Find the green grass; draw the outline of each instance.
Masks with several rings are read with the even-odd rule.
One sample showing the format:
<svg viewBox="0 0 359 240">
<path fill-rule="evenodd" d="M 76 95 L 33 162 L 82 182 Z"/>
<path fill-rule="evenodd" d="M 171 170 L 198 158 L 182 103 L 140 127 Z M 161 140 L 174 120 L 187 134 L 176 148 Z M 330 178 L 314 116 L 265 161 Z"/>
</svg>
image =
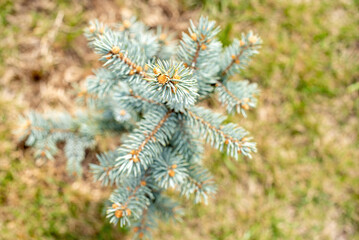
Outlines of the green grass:
<svg viewBox="0 0 359 240">
<path fill-rule="evenodd" d="M 233 79 L 248 79 L 258 83 L 262 90 L 258 108 L 251 112 L 246 120 L 237 116 L 231 118 L 249 130 L 258 143 L 259 153 L 252 159 L 243 159 L 237 162 L 216 151 L 208 152 L 205 162 L 216 178 L 219 187 L 217 196 L 206 206 L 194 206 L 190 201 L 183 201 L 186 212 L 183 224 L 161 223 L 154 239 L 359 239 L 359 105 L 358 90 L 359 68 L 359 5 L 358 1 L 267 1 L 205 0 L 195 3 L 185 0 L 180 5 L 185 11 L 200 9 L 201 13 L 217 20 L 223 30 L 219 37 L 226 46 L 233 37 L 239 37 L 241 32 L 252 29 L 262 37 L 264 42 L 260 55 L 256 56 L 248 69 Z M 41 167 L 36 166 L 30 151 L 17 149 L 10 130 L 14 128 L 13 117 L 28 107 L 3 98 L 0 102 L 0 163 L 0 236 L 5 239 L 127 239 L 131 234 L 110 226 L 101 215 L 101 206 L 109 193 L 85 179 L 76 181 L 67 176 L 62 169 L 59 173 L 53 169 L 64 164 L 62 157 L 57 164 L 49 163 Z M 84 8 L 74 8 L 70 2 L 63 1 L 55 8 L 64 11 L 64 23 L 67 29 L 56 36 L 55 47 L 66 52 L 75 52 L 81 38 L 81 29 L 89 17 Z M 28 15 L 32 16 L 31 26 L 36 37 L 40 37 L 47 32 L 56 16 L 54 11 L 37 11 L 29 10 Z M 20 26 L 8 25 L 6 15 L 14 13 L 14 7 L 9 0 L 4 7 L 0 7 L 0 23 L 7 28 L 0 35 L 4 39 L 22 34 L 19 30 Z M 0 59 L 4 59 L 7 54 L 19 54 L 0 44 Z M 90 59 L 79 60 L 87 69 L 91 68 Z M 5 59 L 1 67 L 0 73 L 6 71 Z M 0 89 L 5 92 L 7 86 L 0 85 Z"/>
</svg>

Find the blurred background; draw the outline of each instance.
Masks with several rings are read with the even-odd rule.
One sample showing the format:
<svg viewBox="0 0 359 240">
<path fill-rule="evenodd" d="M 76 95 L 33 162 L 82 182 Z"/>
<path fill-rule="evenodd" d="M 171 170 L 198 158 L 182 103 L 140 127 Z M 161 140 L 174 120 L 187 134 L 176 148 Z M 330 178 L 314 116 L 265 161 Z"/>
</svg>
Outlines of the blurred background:
<svg viewBox="0 0 359 240">
<path fill-rule="evenodd" d="M 97 56 L 90 51 L 82 32 L 88 21 L 95 18 L 110 23 L 135 16 L 153 28 L 162 24 L 177 36 L 188 27 L 189 19 L 197 20 L 200 15 L 207 15 L 221 26 L 220 40 L 227 46 L 234 37 L 252 29 L 262 37 L 264 43 L 260 55 L 255 56 L 249 67 L 235 78 L 257 82 L 262 90 L 257 109 L 252 110 L 246 119 L 235 115 L 230 119 L 245 127 L 258 143 L 258 152 L 253 159 L 241 159 L 237 162 L 214 150 L 207 152 L 205 163 L 214 175 L 218 185 L 218 195 L 207 205 L 195 205 L 190 201 L 182 200 L 186 215 L 182 223 L 160 223 L 154 234 L 155 239 L 359 239 L 359 11 L 359 0 L 316 1 L 304 0 L 204 0 L 200 1 L 182 0 L 177 1 L 155 0 L 112 1 L 98 0 L 57 1 L 39 0 L 0 0 L 0 239 L 130 239 L 131 233 L 109 224 L 101 214 L 103 203 L 110 191 L 93 182 L 89 173 L 79 180 L 66 174 L 64 156 L 60 153 L 55 162 L 37 162 L 30 151 L 18 142 L 12 132 L 16 127 L 17 117 L 31 108 L 44 113 L 50 109 L 74 109 L 76 93 L 73 86 L 82 84 L 93 68 L 98 67 Z M 110 139 L 102 139 L 99 150 L 117 147 Z M 209 101 L 212 107 L 219 109 L 219 103 Z M 88 153 L 88 159 L 94 159 L 94 153 Z"/>
</svg>

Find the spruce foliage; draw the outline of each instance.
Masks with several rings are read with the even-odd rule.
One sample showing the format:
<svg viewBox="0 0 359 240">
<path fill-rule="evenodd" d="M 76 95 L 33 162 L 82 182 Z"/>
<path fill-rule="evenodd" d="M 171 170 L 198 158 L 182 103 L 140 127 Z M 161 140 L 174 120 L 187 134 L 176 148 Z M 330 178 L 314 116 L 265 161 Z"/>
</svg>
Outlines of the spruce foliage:
<svg viewBox="0 0 359 240">
<path fill-rule="evenodd" d="M 235 39 L 230 46 L 224 48 L 216 36 L 221 29 L 205 17 L 201 17 L 196 25 L 191 21 L 187 34 L 183 32 L 181 41 L 176 45 L 166 38 L 167 33 L 160 28 L 154 31 L 134 19 L 124 21 L 111 27 L 98 21 L 93 21 L 84 32 L 90 46 L 98 55 L 103 67 L 94 71 L 94 75 L 88 78 L 86 83 L 87 89 L 77 94 L 87 107 L 85 111 L 80 111 L 73 115 L 66 113 L 40 114 L 32 111 L 21 119 L 20 131 L 27 145 L 34 148 L 36 157 L 53 159 L 58 151 L 58 142 L 65 142 L 64 151 L 67 158 L 69 172 L 81 174 L 81 163 L 85 157 L 85 150 L 93 148 L 96 144 L 95 136 L 110 132 L 116 134 L 123 134 L 123 140 L 118 149 L 98 154 L 98 164 L 90 164 L 94 179 L 105 185 L 115 186 L 109 200 L 106 213 L 110 223 L 133 227 L 135 238 L 150 237 L 150 229 L 154 227 L 156 218 L 179 220 L 182 212 L 177 203 L 166 195 L 166 189 L 175 189 L 182 195 L 194 199 L 195 203 L 208 202 L 208 198 L 215 193 L 216 187 L 209 171 L 202 165 L 201 158 L 205 142 L 237 159 L 241 155 L 250 158 L 252 153 L 256 151 L 256 146 L 246 130 L 233 123 L 224 123 L 227 117 L 197 105 L 202 101 L 210 97 L 214 94 L 226 108 L 228 114 L 239 113 L 246 117 L 246 111 L 256 107 L 257 85 L 246 81 L 234 81 L 229 78 L 233 75 L 239 73 L 247 66 L 252 56 L 257 53 L 261 45 L 261 39 L 251 32 L 242 35 L 241 39 Z"/>
</svg>

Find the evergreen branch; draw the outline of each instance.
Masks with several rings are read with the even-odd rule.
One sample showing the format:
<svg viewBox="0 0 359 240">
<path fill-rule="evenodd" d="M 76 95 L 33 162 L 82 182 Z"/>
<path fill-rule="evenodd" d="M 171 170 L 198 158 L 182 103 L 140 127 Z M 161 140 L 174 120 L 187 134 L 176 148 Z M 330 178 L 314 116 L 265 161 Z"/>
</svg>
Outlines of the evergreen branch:
<svg viewBox="0 0 359 240">
<path fill-rule="evenodd" d="M 164 29 L 160 26 L 158 27 L 157 28 L 157 33 L 156 33 L 158 41 L 159 41 L 159 48 L 155 54 L 156 58 L 162 59 L 164 60 L 168 60 L 173 56 L 175 47 L 173 40 L 173 34 L 171 34 L 165 29 Z"/>
<path fill-rule="evenodd" d="M 184 111 L 185 108 L 194 104 L 198 95 L 197 92 L 198 91 L 197 82 L 192 76 L 192 71 L 184 66 L 183 63 L 180 63 L 172 61 L 163 61 L 157 60 L 155 64 L 149 64 L 149 68 L 153 71 L 148 72 L 149 77 L 144 79 L 149 82 L 148 89 L 151 94 L 153 98 L 158 98 L 160 102 L 165 104 L 171 109 L 175 111 Z"/>
<path fill-rule="evenodd" d="M 78 174 L 78 175 L 82 175 L 82 170 L 81 163 L 85 158 L 85 150 L 90 147 L 94 146 L 94 141 L 90 142 L 89 143 L 88 139 L 75 136 L 71 138 L 67 139 L 64 149 L 65 155 L 68 160 L 67 163 L 67 171 L 75 175 Z"/>
<path fill-rule="evenodd" d="M 193 112 L 189 110 L 187 110 L 187 113 L 192 117 L 198 121 L 203 125 L 206 126 L 211 129 L 215 131 L 226 139 L 230 139 L 230 136 L 225 134 L 220 128 L 218 128 L 207 121 L 203 118 L 199 116 Z"/>
<path fill-rule="evenodd" d="M 137 64 L 133 61 L 127 56 L 121 52 L 116 52 L 120 50 L 118 50 L 113 48 L 112 49 L 105 57 L 108 59 L 110 59 L 114 57 L 119 59 L 130 68 L 130 70 L 127 74 L 130 76 L 136 74 L 144 78 L 147 78 L 148 76 L 145 71 L 146 68 L 146 66 L 144 70 L 143 67 Z"/>
<path fill-rule="evenodd" d="M 196 66 L 200 51 L 201 47 L 200 43 L 197 41 L 197 45 L 195 54 L 193 59 L 190 65 L 190 66 L 192 69 L 196 69 Z"/>
<path fill-rule="evenodd" d="M 130 89 L 130 96 L 136 99 L 149 103 L 154 104 L 160 106 L 164 106 L 163 104 L 155 101 L 154 100 L 145 98 L 139 95 L 135 95 L 132 89 Z"/>
<path fill-rule="evenodd" d="M 153 209 L 153 203 L 151 203 L 149 207 L 143 210 L 143 212 L 140 220 L 134 225 L 133 230 L 135 234 L 134 239 L 143 239 L 146 235 L 146 237 L 150 238 L 151 235 L 149 231 L 150 229 L 155 227 L 156 225 L 156 221 L 154 217 L 155 213 Z"/>
<path fill-rule="evenodd" d="M 99 165 L 95 164 L 90 164 L 91 171 L 94 175 L 95 180 L 102 182 L 102 185 L 111 185 L 115 183 L 118 186 L 122 186 L 127 184 L 129 177 L 127 176 L 118 175 L 117 169 L 120 167 L 116 165 L 116 160 L 118 157 L 118 151 L 110 151 L 108 152 L 97 155 L 97 157 L 100 163 Z M 141 185 L 142 186 L 147 186 L 151 188 L 153 184 L 149 181 L 149 174 L 147 170 L 143 175 L 139 177 L 135 177 L 134 179 L 141 179 L 137 186 Z"/>
<path fill-rule="evenodd" d="M 102 35 L 109 30 L 109 27 L 101 22 L 97 21 L 99 20 L 93 20 L 95 21 L 90 21 L 89 26 L 90 27 L 85 28 L 85 36 L 88 40 L 90 44 L 90 46 L 92 42 L 101 35 Z"/>
<path fill-rule="evenodd" d="M 165 107 L 165 104 L 159 102 L 153 99 L 150 92 L 148 92 L 148 89 L 143 87 L 143 86 L 138 87 L 134 85 L 132 88 L 127 87 L 127 89 L 123 87 L 121 89 L 121 87 L 115 91 L 114 96 L 113 96 L 115 101 L 121 106 L 126 109 L 131 109 L 135 111 L 136 112 L 144 112 L 150 107 Z"/>
<path fill-rule="evenodd" d="M 94 136 L 96 130 L 87 132 L 83 131 L 88 122 L 81 122 L 82 115 L 78 115 L 73 117 L 68 114 L 55 114 L 55 119 L 47 119 L 36 113 L 30 113 L 27 117 L 23 119 L 22 130 L 25 130 L 26 134 L 22 137 L 27 139 L 25 143 L 28 146 L 32 146 L 35 150 L 35 156 L 52 160 L 57 152 L 58 150 L 57 143 L 61 141 L 65 142 L 64 150 L 67 160 L 67 166 L 68 172 L 80 175 L 82 171 L 81 164 L 82 161 L 85 157 L 85 150 L 94 146 Z M 86 116 L 87 119 L 90 116 Z"/>
<path fill-rule="evenodd" d="M 149 59 L 153 59 L 158 51 L 160 47 L 159 39 L 153 31 L 149 29 L 149 27 L 139 21 L 138 22 L 134 16 L 129 19 L 125 19 L 122 23 L 118 24 L 117 29 L 122 32 L 129 37 L 129 41 L 137 43 L 141 49 L 142 54 L 145 58 Z"/>
<path fill-rule="evenodd" d="M 198 26 L 195 26 L 192 21 L 190 22 L 191 26 L 188 30 L 189 34 L 182 33 L 182 38 L 180 43 L 180 47 L 178 50 L 178 55 L 179 59 L 186 63 L 187 66 L 193 69 L 197 69 L 197 63 L 202 62 L 202 58 L 208 60 L 208 54 L 210 54 L 212 47 L 216 45 L 213 40 L 216 35 L 219 31 L 219 27 L 215 27 L 215 21 L 209 21 L 208 18 L 201 17 L 199 21 Z"/>
<path fill-rule="evenodd" d="M 110 218 L 110 222 L 117 224 L 119 220 L 121 226 L 131 223 L 130 222 L 130 217 L 135 219 L 139 219 L 144 211 L 150 204 L 150 199 L 153 199 L 153 195 L 150 188 L 145 184 L 137 178 L 138 179 L 128 179 L 123 186 L 114 191 L 110 198 L 113 203 L 107 210 L 107 218 Z"/>
<path fill-rule="evenodd" d="M 141 231 L 142 232 L 141 230 L 146 229 L 145 227 L 145 223 L 148 215 L 148 209 L 145 209 L 143 212 L 142 217 L 138 231 L 139 233 L 139 235 L 141 235 Z M 138 236 L 140 237 L 142 236 Z"/>
<path fill-rule="evenodd" d="M 225 76 L 230 75 L 237 73 L 246 65 L 247 65 L 252 55 L 257 54 L 262 42 L 260 38 L 251 32 L 246 35 L 242 34 L 242 40 L 235 39 L 232 44 L 225 49 L 222 55 L 222 58 L 220 63 L 221 67 L 221 71 L 219 75 L 221 78 L 221 82 L 226 80 Z"/>
<path fill-rule="evenodd" d="M 77 96 L 87 101 L 88 112 L 77 114 L 76 118 L 69 115 L 58 117 L 45 118 L 37 114 L 30 114 L 28 119 L 22 121 L 22 126 L 18 129 L 28 145 L 34 147 L 36 156 L 52 158 L 58 150 L 57 143 L 62 140 L 65 144 L 64 149 L 69 172 L 81 172 L 81 162 L 85 156 L 85 150 L 94 146 L 94 136 L 105 131 L 118 134 L 125 130 L 131 131 L 122 140 L 122 145 L 115 151 L 111 151 L 97 155 L 99 164 L 89 164 L 96 180 L 101 181 L 104 186 L 114 184 L 118 187 L 111 195 L 110 200 L 112 205 L 107 207 L 107 217 L 111 222 L 123 226 L 134 221 L 135 238 L 150 237 L 149 230 L 155 226 L 155 216 L 164 219 L 175 218 L 181 212 L 178 208 L 178 203 L 163 195 L 165 189 L 176 188 L 187 197 L 194 196 L 195 202 L 208 202 L 208 198 L 217 191 L 211 175 L 200 163 L 204 142 L 208 142 L 214 147 L 236 158 L 241 154 L 249 157 L 257 149 L 245 130 L 233 123 L 223 124 L 226 117 L 195 105 L 201 100 L 209 97 L 215 90 L 218 94 L 219 100 L 227 109 L 228 113 L 237 112 L 245 115 L 245 110 L 255 107 L 257 90 L 256 84 L 250 84 L 246 81 L 228 81 L 229 76 L 241 71 L 260 47 L 261 41 L 259 37 L 250 32 L 239 40 L 235 39 L 231 45 L 223 49 L 222 43 L 215 37 L 219 31 L 214 22 L 202 16 L 196 26 L 191 20 L 188 33 L 183 33 L 178 48 L 174 49 L 172 45 L 167 45 L 166 33 L 161 29 L 155 33 L 148 27 L 132 18 L 124 21 L 115 27 L 110 27 L 98 21 L 91 22 L 85 33 L 91 48 L 100 56 L 103 66 L 87 79 L 87 91 L 81 91 Z M 177 59 L 171 56 L 175 51 Z M 138 121 L 137 128 L 133 125 Z M 205 140 L 199 142 L 200 137 Z"/>
<path fill-rule="evenodd" d="M 56 142 L 58 138 L 59 139 L 63 139 L 69 136 L 68 133 L 75 134 L 80 134 L 80 127 L 77 122 L 80 119 L 76 119 L 76 117 L 71 117 L 70 115 L 66 114 L 61 115 L 55 120 L 50 119 L 50 120 L 44 118 L 40 115 L 36 113 L 30 112 L 27 117 L 22 119 L 22 124 L 21 122 L 20 127 L 18 130 L 18 134 L 24 135 L 20 138 L 28 138 L 27 144 L 30 146 L 34 144 L 36 141 L 43 140 L 52 136 Z"/>
<path fill-rule="evenodd" d="M 155 135 L 158 131 L 163 125 L 167 120 L 173 112 L 172 110 L 169 110 L 163 117 L 161 120 L 152 131 L 153 132 L 150 132 L 145 139 L 138 148 L 139 149 L 135 150 L 137 156 L 139 155 L 149 141 L 154 138 Z"/>
<path fill-rule="evenodd" d="M 193 184 L 198 188 L 201 189 L 204 183 L 208 182 L 210 180 L 206 180 L 202 182 L 200 182 L 195 179 L 189 175 L 186 179 L 187 180 L 191 182 Z"/>
<path fill-rule="evenodd" d="M 139 185 L 137 185 L 135 189 L 134 188 L 130 196 L 127 198 L 126 202 L 123 203 L 123 208 L 125 208 L 126 209 L 128 205 L 132 198 L 133 198 L 137 195 L 136 194 L 141 187 L 143 186 L 141 182 Z"/>
<path fill-rule="evenodd" d="M 86 82 L 87 92 L 83 91 L 78 94 L 79 97 L 85 95 L 86 98 L 88 94 L 93 94 L 96 96 L 93 96 L 94 99 L 101 98 L 112 93 L 112 91 L 117 84 L 121 78 L 121 76 L 118 76 L 109 70 L 104 68 L 100 68 L 100 69 L 94 71 L 94 75 L 91 76 L 87 78 Z"/>
<path fill-rule="evenodd" d="M 143 57 L 143 51 L 145 46 L 147 46 L 145 42 L 140 41 L 142 38 L 132 41 L 130 40 L 128 35 L 120 32 L 116 32 L 110 29 L 102 35 L 97 38 L 92 42 L 90 46 L 94 48 L 96 53 L 97 53 L 101 56 L 100 60 L 104 62 L 104 66 L 108 66 L 109 69 L 119 76 L 127 76 L 126 80 L 129 82 L 137 81 L 141 78 L 145 77 L 146 74 L 142 66 L 144 66 L 147 59 L 146 57 Z"/>
<path fill-rule="evenodd" d="M 88 106 L 95 106 L 97 105 L 97 101 L 101 99 L 102 98 L 99 98 L 98 94 L 90 92 L 86 90 L 81 90 L 83 91 L 78 92 L 77 97 L 79 102 Z"/>
<path fill-rule="evenodd" d="M 171 146 L 173 146 L 174 150 L 183 156 L 186 161 L 190 164 L 191 164 L 195 162 L 199 162 L 204 149 L 203 148 L 203 143 L 198 139 L 199 137 L 192 130 L 192 126 L 188 125 L 182 118 L 179 122 L 179 128 L 175 133 L 171 141 Z"/>
<path fill-rule="evenodd" d="M 185 183 L 181 185 L 181 194 L 185 195 L 188 199 L 192 193 L 193 194 L 195 195 L 195 203 L 198 203 L 204 201 L 205 205 L 206 203 L 207 205 L 209 196 L 215 193 L 216 192 L 216 188 L 214 184 L 213 179 L 209 172 L 205 169 L 201 167 L 198 165 L 194 165 L 189 169 L 189 173 Z"/>
<path fill-rule="evenodd" d="M 239 58 L 241 57 L 245 50 L 247 50 L 250 46 L 251 45 L 246 45 L 242 47 L 240 51 L 237 55 L 233 55 L 232 60 L 228 66 L 223 70 L 221 75 L 223 76 L 227 74 L 228 70 L 235 64 L 239 64 L 240 63 Z"/>
<path fill-rule="evenodd" d="M 155 211 L 160 218 L 163 219 L 167 220 L 172 219 L 178 221 L 182 221 L 181 217 L 183 216 L 183 209 L 179 206 L 178 202 L 173 201 L 172 199 L 162 194 L 157 194 L 153 205 L 152 206 L 154 207 Z"/>
<path fill-rule="evenodd" d="M 44 127 L 39 126 L 35 126 L 31 120 L 27 118 L 28 119 L 24 119 L 20 125 L 19 131 L 18 134 L 26 133 L 26 137 L 27 136 L 33 131 L 39 131 L 47 133 L 54 133 L 58 132 L 59 133 L 69 133 L 76 132 L 77 129 L 67 129 L 57 128 L 50 123 L 51 122 L 46 122 L 46 126 L 45 124 Z M 30 118 L 32 117 L 30 116 L 29 116 Z"/>
<path fill-rule="evenodd" d="M 63 129 L 51 127 L 51 129 L 47 129 L 37 126 L 30 126 L 30 128 L 33 132 L 33 130 L 38 131 L 44 131 L 44 132 L 48 131 L 50 133 L 75 133 L 79 130 L 77 129 Z"/>
<path fill-rule="evenodd" d="M 124 144 L 119 149 L 120 156 L 117 160 L 116 166 L 119 166 L 119 171 L 121 172 L 125 171 L 129 174 L 131 173 L 135 175 L 147 169 L 154 159 L 156 157 L 161 153 L 163 148 L 168 142 L 174 131 L 174 127 L 177 121 L 177 118 L 173 111 L 162 107 L 146 113 L 144 120 L 139 123 L 139 128 L 134 131 L 128 137 Z"/>
<path fill-rule="evenodd" d="M 245 43 L 240 42 L 240 46 L 241 44 L 246 44 L 242 46 L 241 45 L 240 51 L 238 54 L 234 55 L 231 56 L 232 59 L 229 65 L 222 71 L 221 75 L 224 76 L 225 76 L 231 67 L 236 64 L 241 64 L 241 63 L 240 59 L 242 55 L 246 52 L 246 50 L 258 47 L 262 44 L 261 43 L 257 43 L 257 44 L 249 42 Z M 256 41 L 258 41 L 257 39 Z"/>
<path fill-rule="evenodd" d="M 244 137 L 249 134 L 243 129 L 239 127 L 234 124 L 230 123 L 225 125 L 220 125 L 221 121 L 212 121 L 215 116 L 208 111 L 201 108 L 193 108 L 196 112 L 196 113 L 190 110 L 187 110 L 187 116 L 189 116 L 189 120 L 195 125 L 199 127 L 199 131 L 206 140 L 214 147 L 222 151 L 225 144 L 227 147 L 227 154 L 237 158 L 240 153 L 251 158 L 251 152 L 256 152 L 255 143 L 249 142 L 250 138 Z M 204 117 L 199 116 L 203 115 Z M 204 119 L 207 118 L 208 120 Z"/>
<path fill-rule="evenodd" d="M 148 217 L 148 209 L 145 209 L 142 216 L 140 223 L 140 225 L 134 228 L 134 230 L 138 235 L 139 238 L 142 239 L 144 235 L 147 231 L 148 230 L 146 226 L 146 222 Z"/>
<path fill-rule="evenodd" d="M 166 147 L 163 151 L 161 155 L 157 157 L 153 164 L 152 174 L 154 179 L 156 180 L 158 186 L 164 189 L 171 188 L 175 188 L 176 185 L 181 185 L 187 175 L 187 169 L 188 165 L 184 160 L 182 156 L 178 155 L 171 147 Z"/>
<path fill-rule="evenodd" d="M 243 114 L 246 118 L 246 114 L 245 110 L 249 110 L 251 106 L 252 108 L 256 106 L 257 99 L 254 96 L 260 92 L 257 88 L 257 84 L 253 83 L 254 84 L 249 84 L 249 82 L 245 80 L 246 81 L 226 81 L 225 83 L 217 82 L 216 85 L 216 91 L 217 89 L 219 99 L 222 104 L 227 106 L 227 113 L 231 113 L 235 112 Z"/>
<path fill-rule="evenodd" d="M 118 156 L 118 153 L 115 151 L 111 151 L 96 155 L 99 162 L 99 165 L 95 164 L 90 164 L 90 169 L 94 176 L 94 180 L 101 181 L 102 185 L 107 185 L 120 182 L 120 180 L 116 174 L 116 171 L 115 160 Z"/>
<path fill-rule="evenodd" d="M 239 105 L 243 102 L 238 98 L 231 92 L 229 90 L 226 86 L 219 81 L 217 81 L 216 86 L 216 87 L 220 87 L 223 88 L 224 91 L 237 102 L 238 106 Z"/>
<path fill-rule="evenodd" d="M 48 137 L 46 138 L 37 140 L 33 147 L 36 149 L 35 153 L 35 157 L 38 158 L 44 158 L 52 160 L 54 160 L 54 157 L 58 150 L 56 143 L 52 138 Z"/>
<path fill-rule="evenodd" d="M 201 17 L 197 26 L 195 26 L 191 20 L 191 26 L 188 30 L 189 34 L 183 33 L 181 41 L 177 53 L 178 58 L 185 63 L 185 66 L 193 70 L 194 70 L 193 77 L 197 80 L 198 86 L 198 94 L 200 98 L 204 98 L 213 91 L 214 85 L 218 76 L 219 66 L 220 66 L 218 57 L 221 53 L 222 49 L 222 45 L 216 38 L 216 36 L 219 31 L 219 27 L 216 27 L 214 21 L 209 21 L 208 18 Z"/>
<path fill-rule="evenodd" d="M 116 174 L 118 169 L 122 169 L 125 165 L 119 164 L 115 161 L 110 161 L 119 157 L 113 155 L 113 153 L 109 153 L 113 156 L 109 158 L 105 155 L 103 156 L 99 155 L 98 158 L 100 161 L 100 166 L 93 164 L 92 163 L 91 168 L 94 173 L 97 180 L 101 180 L 104 185 L 115 182 Z M 147 136 L 140 144 L 137 149 L 131 149 L 130 151 L 131 157 L 130 161 L 136 163 L 140 163 L 141 161 L 140 155 L 143 150 L 150 141 L 156 140 L 155 135 L 168 119 L 173 112 L 171 110 L 166 113 L 150 133 L 146 134 Z"/>
</svg>

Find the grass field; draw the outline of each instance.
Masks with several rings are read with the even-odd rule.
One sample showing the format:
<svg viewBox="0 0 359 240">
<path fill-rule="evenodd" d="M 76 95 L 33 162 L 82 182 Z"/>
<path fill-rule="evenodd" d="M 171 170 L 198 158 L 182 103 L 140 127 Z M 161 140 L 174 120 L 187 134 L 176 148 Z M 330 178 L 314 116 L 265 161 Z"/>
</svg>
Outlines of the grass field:
<svg viewBox="0 0 359 240">
<path fill-rule="evenodd" d="M 44 112 L 50 108 L 63 109 L 73 105 L 73 85 L 81 82 L 97 65 L 96 58 L 87 47 L 81 31 L 88 20 L 97 17 L 108 22 L 133 14 L 152 26 L 162 23 L 175 31 L 184 30 L 188 19 L 206 15 L 217 21 L 223 30 L 219 38 L 227 45 L 232 38 L 240 36 L 241 32 L 252 29 L 262 37 L 264 42 L 261 54 L 255 57 L 249 68 L 236 78 L 257 82 L 262 90 L 258 108 L 252 111 L 246 119 L 237 116 L 230 118 L 247 128 L 258 143 L 258 152 L 252 160 L 242 159 L 237 162 L 214 150 L 207 153 L 205 162 L 214 175 L 218 185 L 218 193 L 208 206 L 195 206 L 189 201 L 183 201 L 185 215 L 183 223 L 161 223 L 154 233 L 154 239 L 326 239 L 359 239 L 359 0 L 320 1 L 298 0 L 294 1 L 276 0 L 261 1 L 213 0 L 168 2 L 159 0 L 145 1 L 20 1 L 0 0 L 0 235 L 0 239 L 130 239 L 131 233 L 109 225 L 101 214 L 102 204 L 110 192 L 93 183 L 91 178 L 75 179 L 66 175 L 64 158 L 60 155 L 56 162 L 41 163 L 34 160 L 30 149 L 24 149 L 11 132 L 16 129 L 16 116 L 31 108 Z"/>
</svg>

